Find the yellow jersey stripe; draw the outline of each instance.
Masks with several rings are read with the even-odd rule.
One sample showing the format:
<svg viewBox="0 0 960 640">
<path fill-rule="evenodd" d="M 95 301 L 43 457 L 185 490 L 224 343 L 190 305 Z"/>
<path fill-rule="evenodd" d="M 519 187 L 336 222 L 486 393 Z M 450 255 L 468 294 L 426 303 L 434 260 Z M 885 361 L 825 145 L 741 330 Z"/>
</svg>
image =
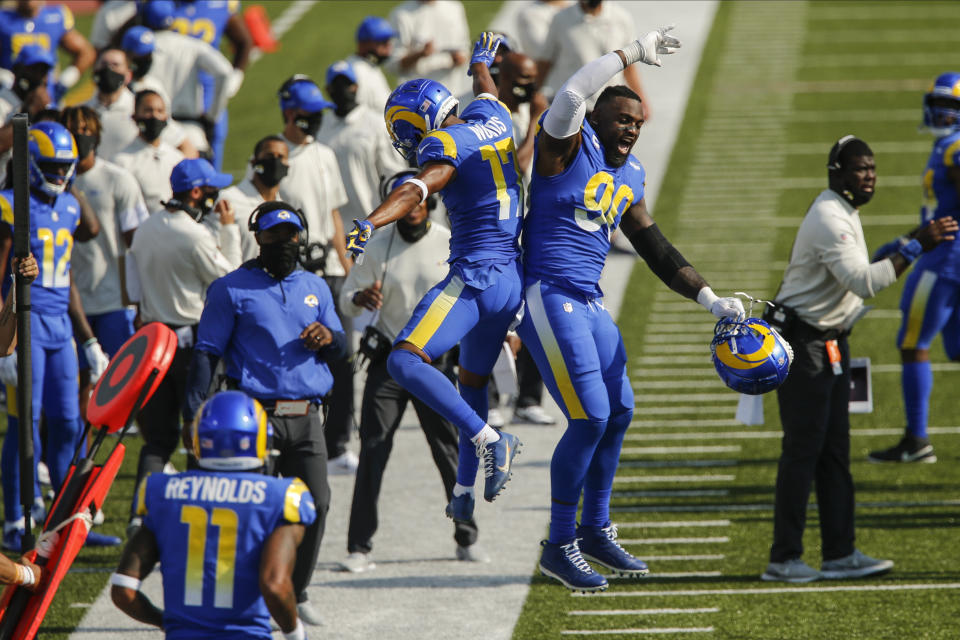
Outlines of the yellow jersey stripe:
<svg viewBox="0 0 960 640">
<path fill-rule="evenodd" d="M 0 195 L 0 219 L 12 227 L 14 224 L 14 214 L 11 202 L 8 201 L 4 196 Z"/>
<path fill-rule="evenodd" d="M 147 510 L 145 502 L 145 498 L 147 485 L 147 482 L 150 476 L 150 472 L 148 472 L 143 479 L 137 491 L 136 508 L 136 515 L 143 516 L 147 514 Z"/>
<path fill-rule="evenodd" d="M 432 137 L 442 142 L 444 155 L 454 159 L 457 157 L 457 150 L 456 143 L 452 136 L 449 133 L 441 131 L 433 131 L 424 138 L 428 138 Z"/>
<path fill-rule="evenodd" d="M 955 166 L 953 158 L 954 154 L 960 149 L 960 138 L 948 146 L 944 153 L 943 158 L 943 162 L 946 167 L 950 167 Z"/>
<path fill-rule="evenodd" d="M 308 488 L 300 478 L 294 478 L 286 491 L 284 499 L 284 519 L 291 523 L 298 523 L 301 521 L 300 514 L 300 504 L 303 493 L 308 491 Z"/>
<path fill-rule="evenodd" d="M 547 358 L 553 376 L 563 402 L 565 411 L 570 419 L 587 419 L 587 416 L 578 397 L 555 335 L 550 324 L 544 306 L 540 289 L 539 281 L 526 288 L 526 308 L 533 322 L 536 333 Z"/>
<path fill-rule="evenodd" d="M 928 299 L 937 279 L 937 273 L 930 271 L 924 271 L 913 294 L 907 318 L 906 330 L 900 348 L 905 349 L 915 349 L 917 345 L 922 326 Z"/>
<path fill-rule="evenodd" d="M 430 305 L 426 312 L 406 340 L 422 350 L 438 329 L 458 299 L 465 285 L 459 277 L 455 275 Z"/>
</svg>

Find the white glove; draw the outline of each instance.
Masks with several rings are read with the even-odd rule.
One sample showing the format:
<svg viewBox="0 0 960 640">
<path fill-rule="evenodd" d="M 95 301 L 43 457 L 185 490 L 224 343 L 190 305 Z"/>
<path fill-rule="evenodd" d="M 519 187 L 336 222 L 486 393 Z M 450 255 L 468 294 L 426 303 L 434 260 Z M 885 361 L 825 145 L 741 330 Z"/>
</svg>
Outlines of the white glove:
<svg viewBox="0 0 960 640">
<path fill-rule="evenodd" d="M 17 353 L 15 352 L 8 356 L 0 357 L 0 382 L 7 386 L 15 387 L 18 385 L 17 368 Z"/>
<path fill-rule="evenodd" d="M 96 383 L 107 368 L 109 364 L 109 360 L 105 354 L 96 338 L 92 338 L 83 345 L 83 351 L 90 369 L 90 380 L 92 384 Z"/>
<path fill-rule="evenodd" d="M 745 316 L 745 310 L 740 299 L 735 297 L 727 297 L 721 298 L 717 296 L 710 287 L 705 287 L 700 290 L 697 297 L 697 301 L 715 316 L 718 318 L 723 318 L 727 317 L 737 319 L 741 318 Z"/>
<path fill-rule="evenodd" d="M 639 61 L 654 66 L 663 66 L 658 55 L 667 55 L 675 53 L 675 49 L 682 47 L 680 40 L 666 33 L 675 27 L 671 25 L 650 32 L 633 42 L 622 50 L 626 58 L 628 65 Z"/>
</svg>

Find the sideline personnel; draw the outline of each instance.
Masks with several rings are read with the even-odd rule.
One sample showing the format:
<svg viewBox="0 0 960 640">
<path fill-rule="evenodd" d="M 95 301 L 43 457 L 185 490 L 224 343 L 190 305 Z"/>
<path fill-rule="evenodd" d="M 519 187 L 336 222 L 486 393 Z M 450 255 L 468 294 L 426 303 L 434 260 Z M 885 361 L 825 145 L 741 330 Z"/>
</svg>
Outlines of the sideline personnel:
<svg viewBox="0 0 960 640">
<path fill-rule="evenodd" d="M 777 309 L 764 315 L 792 346 L 795 356 L 789 377 L 777 392 L 784 437 L 775 490 L 774 539 L 763 580 L 800 583 L 820 579 L 859 578 L 891 570 L 894 562 L 868 557 L 854 547 L 854 486 L 849 467 L 850 438 L 848 405 L 850 377 L 848 336 L 854 323 L 865 313 L 862 301 L 894 282 L 920 254 L 953 237 L 958 223 L 952 218 L 940 218 L 923 227 L 912 240 L 887 257 L 870 264 L 858 209 L 873 197 L 877 176 L 873 154 L 868 144 L 850 134 L 834 143 L 828 158 L 829 186 L 813 202 L 800 226 L 776 301 Z M 812 482 L 816 485 L 822 543 L 823 564 L 819 572 L 802 561 L 807 506 Z"/>
<path fill-rule="evenodd" d="M 321 625 L 320 616 L 308 605 L 306 590 L 316 563 L 330 500 L 330 490 L 327 479 L 327 452 L 319 406 L 334 382 L 328 364 L 344 356 L 346 341 L 329 289 L 323 279 L 298 267 L 302 236 L 308 233 L 302 214 L 288 203 L 269 201 L 254 209 L 247 224 L 260 246 L 260 255 L 211 284 L 198 329 L 198 339 L 187 382 L 185 422 L 191 420 L 208 391 L 220 358 L 225 359 L 228 384 L 261 401 L 275 429 L 274 448 L 280 451 L 275 470 L 282 476 L 303 478 L 316 503 L 317 521 L 308 528 L 298 554 L 293 579 L 299 615 L 307 624 Z"/>
</svg>

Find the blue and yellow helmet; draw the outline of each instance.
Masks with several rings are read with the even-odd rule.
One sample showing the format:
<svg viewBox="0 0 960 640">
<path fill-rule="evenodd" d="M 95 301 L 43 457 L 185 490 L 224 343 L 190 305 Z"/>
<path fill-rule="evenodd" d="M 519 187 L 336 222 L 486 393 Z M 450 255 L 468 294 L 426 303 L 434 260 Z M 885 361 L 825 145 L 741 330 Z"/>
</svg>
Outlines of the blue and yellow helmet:
<svg viewBox="0 0 960 640">
<path fill-rule="evenodd" d="M 711 344 L 712 359 L 719 376 L 728 387 L 741 393 L 759 395 L 775 389 L 786 380 L 793 357 L 792 349 L 779 333 L 763 320 L 756 318 L 747 318 L 741 321 L 723 317 L 715 326 L 715 334 Z"/>
<path fill-rule="evenodd" d="M 457 113 L 458 101 L 445 86 L 438 82 L 427 79 L 414 79 L 399 85 L 391 94 L 386 102 L 384 114 L 386 126 L 395 148 L 409 161 L 413 161 L 420 141 L 429 132 L 439 128 L 446 116 Z"/>
<path fill-rule="evenodd" d="M 77 146 L 71 133 L 61 124 L 51 121 L 42 121 L 29 128 L 28 135 L 29 177 L 31 186 L 51 196 L 56 196 L 64 192 L 72 179 L 78 158 Z"/>
<path fill-rule="evenodd" d="M 960 129 L 960 72 L 945 72 L 938 76 L 924 97 L 924 124 L 936 137 L 943 137 Z M 943 99 L 948 99 L 950 103 L 944 104 Z"/>
<path fill-rule="evenodd" d="M 193 452 L 201 469 L 240 471 L 258 469 L 266 463 L 269 451 L 269 439 L 273 434 L 266 412 L 259 402 L 240 391 L 223 391 L 213 396 L 202 405 L 191 428 Z"/>
</svg>

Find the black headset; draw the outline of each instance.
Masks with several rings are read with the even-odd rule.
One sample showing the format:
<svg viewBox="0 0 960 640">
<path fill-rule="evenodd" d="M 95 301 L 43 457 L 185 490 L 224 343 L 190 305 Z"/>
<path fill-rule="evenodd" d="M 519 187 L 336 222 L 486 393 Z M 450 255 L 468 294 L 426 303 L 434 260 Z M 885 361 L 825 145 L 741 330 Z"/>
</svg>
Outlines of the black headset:
<svg viewBox="0 0 960 640">
<path fill-rule="evenodd" d="M 842 165 L 840 161 L 840 157 L 843 150 L 848 144 L 856 140 L 860 140 L 855 135 L 850 134 L 840 138 L 832 147 L 828 159 L 827 168 L 831 170 L 838 170 L 842 169 Z"/>
<path fill-rule="evenodd" d="M 287 100 L 291 98 L 290 90 L 294 84 L 305 81 L 316 84 L 310 77 L 305 74 L 295 74 L 286 80 L 279 89 L 277 94 L 281 100 Z"/>
</svg>

